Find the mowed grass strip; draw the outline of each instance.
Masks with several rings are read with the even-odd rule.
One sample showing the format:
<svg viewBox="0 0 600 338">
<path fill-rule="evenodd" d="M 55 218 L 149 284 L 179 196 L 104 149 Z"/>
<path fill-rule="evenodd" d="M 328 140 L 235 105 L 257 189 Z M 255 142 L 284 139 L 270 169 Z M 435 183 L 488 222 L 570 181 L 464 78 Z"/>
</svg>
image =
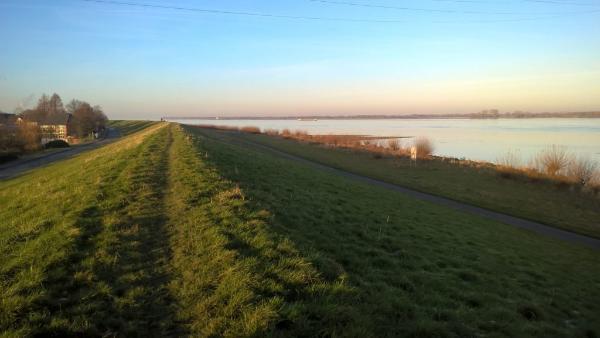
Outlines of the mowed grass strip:
<svg viewBox="0 0 600 338">
<path fill-rule="evenodd" d="M 318 272 L 321 277 L 329 281 L 343 280 L 353 290 L 360 301 L 353 306 L 359 312 L 369 336 L 530 336 L 547 337 L 594 336 L 600 334 L 600 278 L 598 253 L 589 249 L 550 239 L 505 225 L 412 199 L 404 195 L 342 178 L 237 142 L 229 133 L 186 127 L 187 132 L 195 136 L 195 143 L 203 162 L 224 177 L 238 184 L 250 209 L 268 211 L 269 217 L 265 220 L 268 231 L 289 239 Z M 345 330 L 335 331 L 344 336 Z"/>
<path fill-rule="evenodd" d="M 584 235 L 600 238 L 600 198 L 592 194 L 566 188 L 560 184 L 541 181 L 532 181 L 525 179 L 505 179 L 493 169 L 462 166 L 440 161 L 419 161 L 416 167 L 409 159 L 393 157 L 379 157 L 367 152 L 320 146 L 272 136 L 243 133 L 230 133 L 231 136 L 260 143 L 291 154 L 344 170 L 424 192 L 430 193 L 511 215 L 539 222 Z"/>
</svg>

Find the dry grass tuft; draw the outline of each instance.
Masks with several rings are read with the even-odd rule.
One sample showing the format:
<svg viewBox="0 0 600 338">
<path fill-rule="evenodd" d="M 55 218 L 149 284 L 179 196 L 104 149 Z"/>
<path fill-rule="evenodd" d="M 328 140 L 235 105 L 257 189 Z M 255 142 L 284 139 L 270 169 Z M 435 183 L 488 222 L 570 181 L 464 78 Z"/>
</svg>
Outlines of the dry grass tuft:
<svg viewBox="0 0 600 338">
<path fill-rule="evenodd" d="M 538 156 L 537 160 L 539 164 L 537 165 L 542 167 L 546 174 L 552 176 L 556 176 L 563 172 L 568 166 L 572 158 L 565 148 L 560 146 L 552 145 L 546 149 L 541 152 Z"/>
<path fill-rule="evenodd" d="M 417 154 L 419 158 L 430 158 L 434 150 L 434 146 L 433 144 L 428 138 L 424 137 L 419 137 L 414 141 L 414 145 L 417 149 Z"/>
</svg>

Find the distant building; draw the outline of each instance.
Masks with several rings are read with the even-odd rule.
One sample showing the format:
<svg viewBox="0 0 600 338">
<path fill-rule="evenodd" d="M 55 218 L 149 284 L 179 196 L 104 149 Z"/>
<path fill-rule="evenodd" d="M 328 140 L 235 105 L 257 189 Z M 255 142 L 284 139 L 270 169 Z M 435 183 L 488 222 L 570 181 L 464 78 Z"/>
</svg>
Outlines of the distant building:
<svg viewBox="0 0 600 338">
<path fill-rule="evenodd" d="M 14 114 L 0 112 L 0 126 L 14 126 L 17 122 L 18 117 Z"/>
<path fill-rule="evenodd" d="M 54 140 L 62 140 L 68 143 L 68 128 L 71 118 L 71 114 L 66 113 L 62 114 L 57 114 L 49 116 L 40 121 L 37 121 L 38 125 L 40 129 L 41 139 L 41 143 L 44 144 Z"/>
</svg>

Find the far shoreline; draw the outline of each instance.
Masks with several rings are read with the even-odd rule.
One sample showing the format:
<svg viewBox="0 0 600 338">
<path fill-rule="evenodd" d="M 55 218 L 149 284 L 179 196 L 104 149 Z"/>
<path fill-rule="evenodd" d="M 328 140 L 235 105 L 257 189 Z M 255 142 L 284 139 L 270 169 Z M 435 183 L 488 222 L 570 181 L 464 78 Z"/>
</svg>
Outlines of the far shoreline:
<svg viewBox="0 0 600 338">
<path fill-rule="evenodd" d="M 600 118 L 600 112 L 575 112 L 571 113 L 502 113 L 490 115 L 491 114 L 423 114 L 401 115 L 360 115 L 326 116 L 310 115 L 312 116 L 215 116 L 171 116 L 163 117 L 164 120 L 250 120 L 300 120 L 309 122 L 316 120 L 377 120 L 400 119 L 412 120 L 421 119 L 428 119 L 432 120 L 439 119 L 447 120 L 451 119 L 460 120 L 488 120 L 511 119 L 537 119 L 560 118 L 564 119 L 585 118 Z"/>
</svg>

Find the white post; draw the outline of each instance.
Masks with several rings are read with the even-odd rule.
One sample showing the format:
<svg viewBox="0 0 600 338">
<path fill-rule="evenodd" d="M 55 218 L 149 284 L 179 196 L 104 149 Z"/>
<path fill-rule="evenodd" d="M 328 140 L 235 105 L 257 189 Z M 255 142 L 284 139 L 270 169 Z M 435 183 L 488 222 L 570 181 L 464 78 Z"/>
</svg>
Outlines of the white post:
<svg viewBox="0 0 600 338">
<path fill-rule="evenodd" d="M 411 161 L 414 161 L 416 167 L 417 160 L 417 156 L 418 154 L 417 152 L 417 148 L 416 146 L 412 146 L 411 149 Z"/>
</svg>

